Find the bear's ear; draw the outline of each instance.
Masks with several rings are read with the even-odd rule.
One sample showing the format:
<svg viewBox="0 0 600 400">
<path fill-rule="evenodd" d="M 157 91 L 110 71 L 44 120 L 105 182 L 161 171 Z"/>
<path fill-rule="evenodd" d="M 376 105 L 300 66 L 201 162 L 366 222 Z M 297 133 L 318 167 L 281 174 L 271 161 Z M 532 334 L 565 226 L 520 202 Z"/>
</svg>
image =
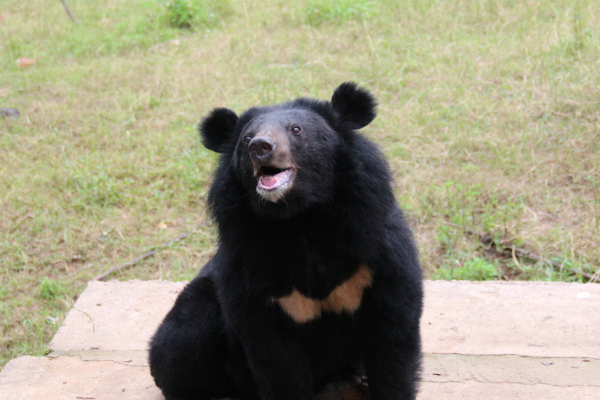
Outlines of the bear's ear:
<svg viewBox="0 0 600 400">
<path fill-rule="evenodd" d="M 236 125 L 239 118 L 235 112 L 226 108 L 214 108 L 205 119 L 204 117 L 198 126 L 203 145 L 210 150 L 220 153 L 227 151 L 231 143 L 234 139 Z"/>
<path fill-rule="evenodd" d="M 345 82 L 335 90 L 331 100 L 332 109 L 337 113 L 339 118 L 351 129 L 359 129 L 365 127 L 376 118 L 376 110 L 377 102 L 370 92 L 357 86 L 355 82 Z"/>
</svg>

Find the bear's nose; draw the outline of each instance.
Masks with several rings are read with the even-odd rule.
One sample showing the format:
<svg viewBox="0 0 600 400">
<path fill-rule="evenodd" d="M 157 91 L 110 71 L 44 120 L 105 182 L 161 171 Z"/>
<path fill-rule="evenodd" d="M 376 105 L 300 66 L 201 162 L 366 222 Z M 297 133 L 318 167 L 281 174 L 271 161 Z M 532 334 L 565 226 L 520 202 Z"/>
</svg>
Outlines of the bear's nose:
<svg viewBox="0 0 600 400">
<path fill-rule="evenodd" d="M 260 136 L 252 139 L 249 143 L 249 150 L 251 157 L 260 160 L 266 159 L 271 156 L 274 150 L 276 145 L 269 137 L 265 136 Z"/>
</svg>

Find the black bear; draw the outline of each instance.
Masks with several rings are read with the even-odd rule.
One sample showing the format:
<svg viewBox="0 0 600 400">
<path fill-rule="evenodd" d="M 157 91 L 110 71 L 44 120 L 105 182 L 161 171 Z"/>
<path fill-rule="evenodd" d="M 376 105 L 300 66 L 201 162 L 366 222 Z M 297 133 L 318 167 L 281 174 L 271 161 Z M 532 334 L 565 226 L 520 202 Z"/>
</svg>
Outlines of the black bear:
<svg viewBox="0 0 600 400">
<path fill-rule="evenodd" d="M 239 116 L 227 108 L 216 108 L 198 125 L 203 143 L 210 150 L 221 153 L 208 198 L 208 206 L 219 231 L 217 253 L 183 291 L 150 342 L 150 372 L 167 399 L 194 400 L 221 398 L 291 400 L 313 400 L 335 382 L 350 382 L 357 377 L 366 377 L 371 400 L 407 400 L 416 398 L 421 353 L 419 324 L 422 308 L 422 277 L 417 252 L 410 232 L 393 195 L 391 173 L 379 148 L 355 130 L 365 127 L 377 116 L 374 96 L 350 81 L 338 87 L 329 101 L 301 98 L 279 105 L 251 108 Z"/>
</svg>

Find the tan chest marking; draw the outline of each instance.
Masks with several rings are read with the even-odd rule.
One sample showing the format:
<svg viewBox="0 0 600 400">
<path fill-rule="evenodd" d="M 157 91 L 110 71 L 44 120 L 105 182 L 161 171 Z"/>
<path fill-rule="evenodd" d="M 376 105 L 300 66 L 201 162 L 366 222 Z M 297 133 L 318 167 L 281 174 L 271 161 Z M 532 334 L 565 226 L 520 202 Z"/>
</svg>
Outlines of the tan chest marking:
<svg viewBox="0 0 600 400">
<path fill-rule="evenodd" d="M 365 265 L 361 265 L 355 274 L 350 278 L 339 285 L 323 300 L 312 299 L 303 295 L 295 289 L 287 296 L 274 299 L 286 313 L 298 323 L 304 323 L 320 317 L 322 312 L 333 312 L 338 314 L 345 313 L 352 314 L 360 307 L 364 290 L 372 285 L 372 274 L 369 268 Z"/>
</svg>

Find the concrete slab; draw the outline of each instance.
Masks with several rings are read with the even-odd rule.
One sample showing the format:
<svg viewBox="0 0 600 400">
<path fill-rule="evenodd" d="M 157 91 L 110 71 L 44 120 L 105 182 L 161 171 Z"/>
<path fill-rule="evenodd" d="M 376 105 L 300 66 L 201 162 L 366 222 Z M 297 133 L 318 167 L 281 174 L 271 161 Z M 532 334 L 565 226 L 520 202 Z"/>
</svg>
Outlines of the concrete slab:
<svg viewBox="0 0 600 400">
<path fill-rule="evenodd" d="M 147 367 L 126 366 L 118 363 L 107 361 L 84 362 L 77 357 L 61 357 L 54 359 L 39 357 L 24 356 L 13 360 L 7 364 L 0 375 L 0 400 L 36 400 L 40 399 L 51 400 L 97 399 L 108 400 L 126 399 L 133 400 L 165 400 L 160 391 L 154 384 Z"/>
<path fill-rule="evenodd" d="M 510 354 L 528 356 L 557 357 L 583 357 L 600 358 L 600 319 L 592 317 L 600 314 L 600 285 L 526 282 L 501 282 L 427 281 L 426 285 L 425 310 L 422 320 L 423 343 L 425 353 L 447 353 L 489 355 Z M 92 282 L 80 297 L 50 344 L 50 349 L 63 351 L 74 350 L 145 350 L 149 339 L 185 284 L 159 281 Z"/>
<path fill-rule="evenodd" d="M 124 282 L 120 281 L 101 282 L 92 281 L 78 299 L 49 345 L 51 349 L 60 351 L 79 350 L 146 350 L 149 339 L 173 304 L 178 294 L 188 282 L 148 281 L 133 280 Z"/>
<path fill-rule="evenodd" d="M 501 282 L 431 281 L 426 283 L 425 312 L 422 321 L 424 352 L 429 353 L 486 354 L 491 355 L 513 354 L 527 356 L 560 357 L 585 357 L 600 358 L 600 285 L 594 284 L 523 282 Z"/>
<path fill-rule="evenodd" d="M 436 282 L 426 282 L 425 313 L 422 322 L 425 355 L 422 386 L 419 400 L 446 398 L 470 400 L 490 399 L 495 400 L 541 398 L 548 400 L 559 399 L 600 399 L 600 312 L 600 285 L 551 283 L 491 282 Z M 136 399 L 164 400 L 149 375 L 146 350 L 149 339 L 185 284 L 160 281 L 92 282 L 78 300 L 49 346 L 55 351 L 48 357 L 37 358 L 26 356 L 11 360 L 0 373 L 0 400 L 69 399 Z"/>
</svg>

